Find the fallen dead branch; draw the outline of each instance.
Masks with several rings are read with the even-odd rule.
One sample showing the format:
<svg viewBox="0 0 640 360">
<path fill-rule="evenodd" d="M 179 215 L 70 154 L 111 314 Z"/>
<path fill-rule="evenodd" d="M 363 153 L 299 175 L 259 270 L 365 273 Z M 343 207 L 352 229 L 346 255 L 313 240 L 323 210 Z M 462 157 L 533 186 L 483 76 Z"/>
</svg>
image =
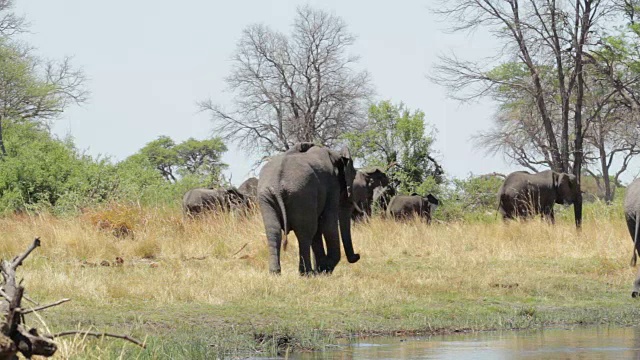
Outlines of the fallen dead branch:
<svg viewBox="0 0 640 360">
<path fill-rule="evenodd" d="M 40 239 L 36 238 L 28 249 L 11 261 L 1 260 L 0 269 L 4 282 L 0 286 L 0 324 L 0 360 L 15 360 L 19 351 L 24 357 L 29 358 L 35 355 L 50 357 L 58 350 L 53 338 L 79 332 L 64 332 L 52 335 L 48 334 L 40 335 L 37 329 L 26 327 L 24 315 L 55 307 L 71 300 L 69 299 L 62 299 L 53 303 L 29 309 L 22 309 L 21 304 L 22 299 L 27 299 L 24 294 L 24 288 L 21 282 L 16 282 L 16 270 L 29 255 L 41 244 Z M 105 333 L 98 335 L 124 339 L 144 348 L 144 344 L 126 335 L 117 335 Z M 98 333 L 81 332 L 88 335 L 97 336 Z"/>
<path fill-rule="evenodd" d="M 65 331 L 47 336 L 51 338 L 64 337 L 62 336 L 77 335 L 89 336 L 100 337 L 109 337 L 122 339 L 133 343 L 143 348 L 146 348 L 146 345 L 138 340 L 130 337 L 127 335 L 122 335 L 116 334 L 95 332 L 85 331 Z"/>
<path fill-rule="evenodd" d="M 57 306 L 66 302 L 70 301 L 72 299 L 66 298 L 60 300 L 53 303 L 25 310 L 20 310 L 20 311 L 23 315 L 25 314 L 29 314 L 29 313 L 43 310 L 47 309 L 51 307 Z"/>
</svg>

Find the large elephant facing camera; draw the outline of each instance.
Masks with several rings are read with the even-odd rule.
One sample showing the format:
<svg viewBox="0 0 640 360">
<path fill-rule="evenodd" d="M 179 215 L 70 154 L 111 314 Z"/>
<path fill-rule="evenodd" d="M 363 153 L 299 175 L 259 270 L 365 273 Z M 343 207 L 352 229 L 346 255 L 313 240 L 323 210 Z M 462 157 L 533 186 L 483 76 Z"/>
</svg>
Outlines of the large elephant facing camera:
<svg viewBox="0 0 640 360">
<path fill-rule="evenodd" d="M 554 204 L 574 205 L 574 211 L 576 227 L 580 229 L 582 218 L 582 198 L 580 188 L 575 175 L 548 170 L 533 174 L 526 171 L 517 171 L 508 175 L 498 192 L 499 210 L 504 219 L 513 219 L 517 217 L 529 217 L 539 214 L 554 223 Z"/>
<path fill-rule="evenodd" d="M 339 262 L 341 256 L 340 245 L 340 234 L 348 262 L 352 263 L 357 262 L 361 256 L 354 253 L 350 231 L 350 220 L 352 208 L 352 187 L 355 176 L 355 171 L 349 151 L 346 147 L 340 152 L 302 142 L 283 154 L 272 157 L 260 172 L 258 187 L 258 200 L 264 223 L 269 252 L 269 270 L 273 273 L 281 273 L 280 256 L 283 230 L 285 235 L 285 247 L 287 239 L 286 235 L 293 229 L 299 242 L 299 270 L 301 274 L 312 273 L 311 248 L 313 248 L 317 272 L 331 272 Z M 323 235 L 326 243 L 326 255 L 322 240 Z"/>
<path fill-rule="evenodd" d="M 353 184 L 353 202 L 356 206 L 355 210 L 352 214 L 352 218 L 357 221 L 364 219 L 366 217 L 371 217 L 372 207 L 374 200 L 374 189 L 385 187 L 389 184 L 389 179 L 385 173 L 378 168 L 373 168 L 371 169 L 362 169 L 357 171 Z"/>
</svg>

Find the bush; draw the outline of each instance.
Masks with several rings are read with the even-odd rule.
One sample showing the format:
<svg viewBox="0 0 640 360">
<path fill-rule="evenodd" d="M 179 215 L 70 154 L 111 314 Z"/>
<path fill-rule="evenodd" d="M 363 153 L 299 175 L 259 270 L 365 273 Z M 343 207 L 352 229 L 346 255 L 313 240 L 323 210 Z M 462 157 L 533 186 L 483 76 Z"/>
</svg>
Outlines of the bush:
<svg viewBox="0 0 640 360">
<path fill-rule="evenodd" d="M 433 218 L 445 221 L 467 220 L 480 221 L 493 221 L 495 218 L 495 212 L 497 208 L 497 193 L 503 181 L 501 177 L 490 175 L 475 176 L 472 174 L 466 179 L 449 179 L 445 184 L 438 187 L 432 187 L 430 192 L 440 200 L 441 204 Z M 426 184 L 425 188 L 430 185 Z"/>
</svg>

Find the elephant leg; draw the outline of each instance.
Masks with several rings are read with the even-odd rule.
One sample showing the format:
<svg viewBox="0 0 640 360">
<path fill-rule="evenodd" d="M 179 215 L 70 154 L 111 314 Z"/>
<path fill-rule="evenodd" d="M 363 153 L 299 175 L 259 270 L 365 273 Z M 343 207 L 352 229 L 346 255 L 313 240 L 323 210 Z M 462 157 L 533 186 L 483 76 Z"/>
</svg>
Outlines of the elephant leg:
<svg viewBox="0 0 640 360">
<path fill-rule="evenodd" d="M 314 256 L 315 262 L 315 269 L 317 272 L 321 272 L 325 271 L 326 267 L 326 254 L 322 240 L 322 229 L 319 227 L 315 234 L 311 244 Z"/>
<path fill-rule="evenodd" d="M 640 271 L 637 272 L 636 278 L 633 284 L 633 288 L 632 295 L 633 298 L 636 298 L 640 296 Z"/>
<path fill-rule="evenodd" d="M 301 275 L 308 275 L 313 273 L 313 266 L 311 260 L 311 247 L 312 243 L 317 231 L 317 224 L 312 224 L 316 226 L 307 227 L 304 229 L 298 230 L 294 230 L 299 244 L 299 271 Z"/>
<path fill-rule="evenodd" d="M 269 270 L 271 273 L 278 274 L 281 272 L 280 258 L 280 254 L 282 237 L 282 233 L 280 221 L 276 211 L 269 205 L 271 204 L 265 202 L 261 204 L 263 211 L 261 211 L 265 228 L 265 232 L 267 236 L 267 241 L 269 253 Z"/>
<path fill-rule="evenodd" d="M 339 228 L 338 219 L 338 214 L 336 211 L 335 213 L 329 214 L 325 216 L 325 220 L 322 225 L 322 233 L 324 236 L 326 243 L 327 252 L 326 261 L 326 269 L 322 269 L 328 273 L 331 273 L 339 262 L 341 257 Z"/>
</svg>

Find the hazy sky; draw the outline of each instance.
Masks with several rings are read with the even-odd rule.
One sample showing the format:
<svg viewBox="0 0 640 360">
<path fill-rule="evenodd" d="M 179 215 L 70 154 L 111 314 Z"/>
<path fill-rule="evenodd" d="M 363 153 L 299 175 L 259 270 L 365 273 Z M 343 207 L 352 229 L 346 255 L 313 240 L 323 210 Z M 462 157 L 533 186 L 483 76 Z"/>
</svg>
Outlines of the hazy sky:
<svg viewBox="0 0 640 360">
<path fill-rule="evenodd" d="M 358 66 L 370 72 L 378 98 L 404 102 L 410 108 L 421 108 L 426 114 L 426 118 L 438 131 L 435 148 L 447 174 L 459 177 L 496 171 L 506 172 L 519 168 L 505 164 L 501 156 L 491 158 L 471 143 L 470 137 L 491 125 L 493 106 L 488 99 L 472 105 L 462 105 L 446 98 L 444 89 L 425 78 L 439 55 L 453 51 L 465 59 L 493 54 L 495 45 L 486 34 L 448 35 L 443 32 L 446 26 L 429 12 L 430 1 L 264 1 L 223 1 L 187 0 L 180 1 L 138 0 L 89 1 L 85 0 L 16 0 L 16 10 L 32 24 L 26 39 L 43 57 L 59 59 L 67 55 L 74 56 L 74 64 L 83 68 L 89 78 L 90 101 L 81 107 L 70 108 L 53 128 L 57 135 L 72 134 L 78 147 L 93 155 L 108 155 L 117 160 L 124 159 L 160 135 L 167 135 L 179 142 L 191 137 L 201 139 L 211 136 L 212 126 L 208 114 L 199 112 L 195 102 L 209 98 L 224 105 L 231 99 L 223 81 L 230 71 L 230 59 L 243 28 L 252 23 L 263 23 L 288 33 L 298 5 L 307 4 L 333 12 L 343 18 L 358 39 L 351 52 L 362 56 Z M 236 184 L 248 176 L 253 160 L 232 146 L 224 158 Z"/>
</svg>

